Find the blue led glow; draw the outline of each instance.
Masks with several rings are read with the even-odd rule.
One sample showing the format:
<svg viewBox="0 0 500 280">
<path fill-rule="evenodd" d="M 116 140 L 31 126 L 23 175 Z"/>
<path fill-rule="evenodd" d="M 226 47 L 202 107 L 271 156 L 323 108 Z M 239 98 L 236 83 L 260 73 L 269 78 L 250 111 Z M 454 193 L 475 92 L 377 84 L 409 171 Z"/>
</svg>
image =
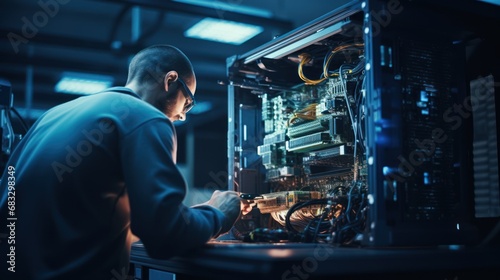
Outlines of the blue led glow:
<svg viewBox="0 0 500 280">
<path fill-rule="evenodd" d="M 431 184 L 430 183 L 430 179 L 429 174 L 428 172 L 424 172 L 423 175 L 424 184 L 427 185 Z"/>
<path fill-rule="evenodd" d="M 421 91 L 420 94 L 420 101 L 424 102 L 428 102 L 428 93 L 425 91 Z"/>
<path fill-rule="evenodd" d="M 389 175 L 390 171 L 390 168 L 386 166 L 384 166 L 382 170 L 382 171 L 384 175 L 385 176 Z"/>
</svg>

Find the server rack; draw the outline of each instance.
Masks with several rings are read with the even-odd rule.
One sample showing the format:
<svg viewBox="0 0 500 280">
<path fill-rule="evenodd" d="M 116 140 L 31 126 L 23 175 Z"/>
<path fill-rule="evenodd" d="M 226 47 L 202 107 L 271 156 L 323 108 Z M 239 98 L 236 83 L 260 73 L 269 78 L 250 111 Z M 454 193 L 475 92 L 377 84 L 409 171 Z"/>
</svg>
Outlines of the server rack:
<svg viewBox="0 0 500 280">
<path fill-rule="evenodd" d="M 300 235 L 299 242 L 328 242 L 336 244 L 362 244 L 372 246 L 396 246 L 470 244 L 477 243 L 482 234 L 477 221 L 485 217 L 498 218 L 499 211 L 497 134 L 491 127 L 496 127 L 497 115 L 494 94 L 494 78 L 498 78 L 498 65 L 476 58 L 478 51 L 489 48 L 491 61 L 498 62 L 498 49 L 493 41 L 497 34 L 499 7 L 479 1 L 450 2 L 452 1 L 351 1 L 315 20 L 244 54 L 229 57 L 227 61 L 228 89 L 228 154 L 229 188 L 240 192 L 261 195 L 257 210 L 236 225 L 238 235 L 257 230 L 288 229 Z M 302 202 L 304 208 L 293 216 L 290 209 Z M 303 203 L 307 201 L 315 201 L 311 206 Z"/>
</svg>

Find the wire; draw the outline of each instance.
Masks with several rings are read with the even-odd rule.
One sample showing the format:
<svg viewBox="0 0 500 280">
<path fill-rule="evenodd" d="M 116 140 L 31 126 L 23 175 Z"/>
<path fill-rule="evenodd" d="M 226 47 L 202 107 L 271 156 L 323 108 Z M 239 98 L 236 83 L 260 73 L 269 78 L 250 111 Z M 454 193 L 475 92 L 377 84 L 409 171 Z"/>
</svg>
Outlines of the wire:
<svg viewBox="0 0 500 280">
<path fill-rule="evenodd" d="M 364 44 L 346 44 L 338 47 L 332 50 L 324 61 L 323 76 L 326 78 L 338 76 L 348 111 L 352 126 L 354 135 L 354 152 L 353 156 L 355 161 L 357 156 L 357 147 L 359 139 L 359 133 L 362 128 L 361 123 L 361 119 L 360 110 L 357 106 L 357 115 L 354 115 L 347 93 L 346 79 L 344 81 L 344 75 L 351 74 L 357 74 L 363 71 L 364 59 L 361 59 L 356 65 L 344 64 L 340 66 L 338 71 L 331 74 L 328 71 L 330 63 L 334 55 L 341 51 L 348 50 L 359 50 L 359 48 L 364 46 Z M 358 103 L 356 102 L 357 98 L 354 98 L 356 106 Z M 354 93 L 355 95 L 356 93 L 357 86 Z M 359 173 L 355 172 L 354 174 L 356 175 Z M 353 178 L 356 180 L 358 178 Z"/>
<path fill-rule="evenodd" d="M 342 70 L 343 65 L 341 65 L 339 69 L 339 73 L 340 73 L 339 77 L 341 82 L 341 85 L 343 88 L 344 95 L 346 103 L 351 121 L 352 126 L 353 124 L 353 129 L 355 129 L 354 124 L 355 124 L 353 117 L 353 114 L 347 94 L 347 88 L 343 79 Z M 355 131 L 357 130 L 353 130 Z"/>
<path fill-rule="evenodd" d="M 127 4 L 120 10 L 111 28 L 109 36 L 109 44 L 112 44 L 117 38 L 119 26 L 123 20 L 127 13 L 134 5 Z M 160 26 L 163 21 L 165 16 L 164 12 L 160 11 L 154 23 L 150 27 L 150 28 L 144 31 L 134 43 L 138 45 L 143 44 L 146 39 L 154 34 L 159 29 L 156 27 Z"/>
<path fill-rule="evenodd" d="M 147 38 L 151 36 L 156 32 L 158 31 L 158 28 L 156 27 L 160 26 L 164 19 L 165 15 L 166 14 L 162 11 L 160 11 L 157 17 L 155 22 L 150 26 L 150 28 L 143 32 L 140 36 L 136 42 L 136 44 L 142 44 Z"/>
<path fill-rule="evenodd" d="M 356 181 L 353 181 L 348 194 L 348 199 L 346 211 L 347 214 L 346 217 L 349 223 L 351 223 L 351 217 L 350 213 L 352 208 L 353 202 L 352 203 L 353 195 L 353 189 L 354 191 L 356 184 L 357 186 Z"/>
<path fill-rule="evenodd" d="M 119 25 L 128 11 L 129 10 L 133 7 L 132 6 L 131 4 L 128 4 L 124 6 L 123 7 L 118 14 L 114 22 L 113 23 L 110 33 L 109 39 L 109 43 L 111 44 L 116 40 L 116 36 L 118 32 L 118 29 Z"/>
<path fill-rule="evenodd" d="M 366 219 L 365 211 L 366 205 L 366 199 L 361 182 L 352 181 L 348 187 L 337 187 L 332 193 L 332 197 L 317 199 L 296 203 L 287 212 L 285 218 L 285 226 L 288 231 L 300 236 L 303 242 L 331 242 L 344 245 L 350 244 L 354 241 L 357 234 L 363 232 Z M 302 231 L 298 231 L 296 225 L 296 221 L 291 219 L 292 216 L 301 213 L 300 209 L 311 206 L 312 205 L 326 205 L 320 215 L 313 215 L 308 221 Z M 301 218 L 301 222 L 304 222 Z M 333 236 L 333 239 L 329 239 Z"/>
<path fill-rule="evenodd" d="M 363 46 L 364 48 L 364 44 L 360 43 L 356 44 L 349 44 L 340 46 L 332 50 L 328 55 L 324 63 L 323 70 L 323 74 L 324 78 L 332 77 L 336 76 L 341 75 L 340 70 L 338 74 L 337 72 L 330 74 L 328 72 L 329 66 L 332 59 L 335 55 L 341 51 L 346 50 L 360 50 Z"/>
<path fill-rule="evenodd" d="M 293 213 L 300 209 L 308 206 L 315 205 L 327 204 L 327 199 L 312 199 L 314 200 L 310 200 L 303 202 L 299 202 L 293 205 L 288 211 L 285 218 L 285 225 L 287 229 L 288 230 L 292 232 L 299 233 L 292 225 L 290 221 L 290 217 L 291 217 Z"/>
<path fill-rule="evenodd" d="M 291 117 L 288 121 L 288 126 L 289 126 L 297 119 L 302 119 L 311 121 L 316 119 L 316 110 L 317 104 L 315 103 L 313 103 L 295 113 L 293 113 L 293 117 Z"/>
<path fill-rule="evenodd" d="M 319 232 L 320 227 L 322 223 L 326 218 L 328 214 L 331 210 L 331 202 L 332 201 L 328 200 L 327 205 L 323 211 L 323 212 L 317 223 L 317 224 L 313 237 L 312 237 L 314 241 L 317 237 Z"/>
<path fill-rule="evenodd" d="M 316 85 L 326 80 L 326 77 L 321 78 L 318 80 L 312 80 L 306 77 L 303 73 L 303 66 L 311 61 L 312 59 L 310 55 L 306 53 L 303 53 L 298 56 L 301 60 L 298 67 L 298 74 L 300 78 L 304 81 L 306 85 Z"/>
</svg>

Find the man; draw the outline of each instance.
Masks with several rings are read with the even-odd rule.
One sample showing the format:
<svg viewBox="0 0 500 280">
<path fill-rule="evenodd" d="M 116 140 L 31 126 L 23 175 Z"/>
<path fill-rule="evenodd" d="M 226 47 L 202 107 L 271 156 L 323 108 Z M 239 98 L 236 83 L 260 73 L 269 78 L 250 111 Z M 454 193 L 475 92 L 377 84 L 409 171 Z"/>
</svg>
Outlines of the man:
<svg viewBox="0 0 500 280">
<path fill-rule="evenodd" d="M 157 45 L 142 50 L 131 60 L 126 87 L 115 87 L 94 95 L 79 98 L 53 108 L 38 119 L 11 156 L 1 180 L 0 218 L 8 227 L 2 226 L 1 252 L 2 260 L 2 279 L 110 279 L 128 269 L 131 242 L 134 235 L 140 238 L 150 256 L 156 258 L 167 258 L 184 253 L 201 246 L 210 239 L 228 231 L 240 214 L 240 200 L 236 193 L 216 191 L 206 203 L 189 208 L 182 204 L 186 191 L 185 181 L 176 166 L 176 134 L 172 122 L 186 119 L 186 114 L 195 104 L 196 77 L 189 59 L 177 48 L 166 45 Z"/>
</svg>

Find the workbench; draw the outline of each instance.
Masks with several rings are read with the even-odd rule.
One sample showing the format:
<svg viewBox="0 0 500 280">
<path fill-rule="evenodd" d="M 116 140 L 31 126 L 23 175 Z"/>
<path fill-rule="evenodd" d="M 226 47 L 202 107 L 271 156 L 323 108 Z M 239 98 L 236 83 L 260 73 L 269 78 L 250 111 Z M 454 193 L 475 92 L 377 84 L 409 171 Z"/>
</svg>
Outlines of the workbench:
<svg viewBox="0 0 500 280">
<path fill-rule="evenodd" d="M 235 279 L 239 280 L 250 279 L 287 279 L 291 280 L 308 279 L 490 279 L 490 275 L 500 275 L 500 248 L 486 248 L 455 246 L 402 248 L 384 248 L 336 247 L 328 244 L 278 243 L 251 243 L 220 241 L 213 240 L 202 248 L 186 255 L 164 260 L 150 258 L 141 242 L 133 244 L 131 254 L 131 269 L 136 280 L 177 279 Z"/>
</svg>

